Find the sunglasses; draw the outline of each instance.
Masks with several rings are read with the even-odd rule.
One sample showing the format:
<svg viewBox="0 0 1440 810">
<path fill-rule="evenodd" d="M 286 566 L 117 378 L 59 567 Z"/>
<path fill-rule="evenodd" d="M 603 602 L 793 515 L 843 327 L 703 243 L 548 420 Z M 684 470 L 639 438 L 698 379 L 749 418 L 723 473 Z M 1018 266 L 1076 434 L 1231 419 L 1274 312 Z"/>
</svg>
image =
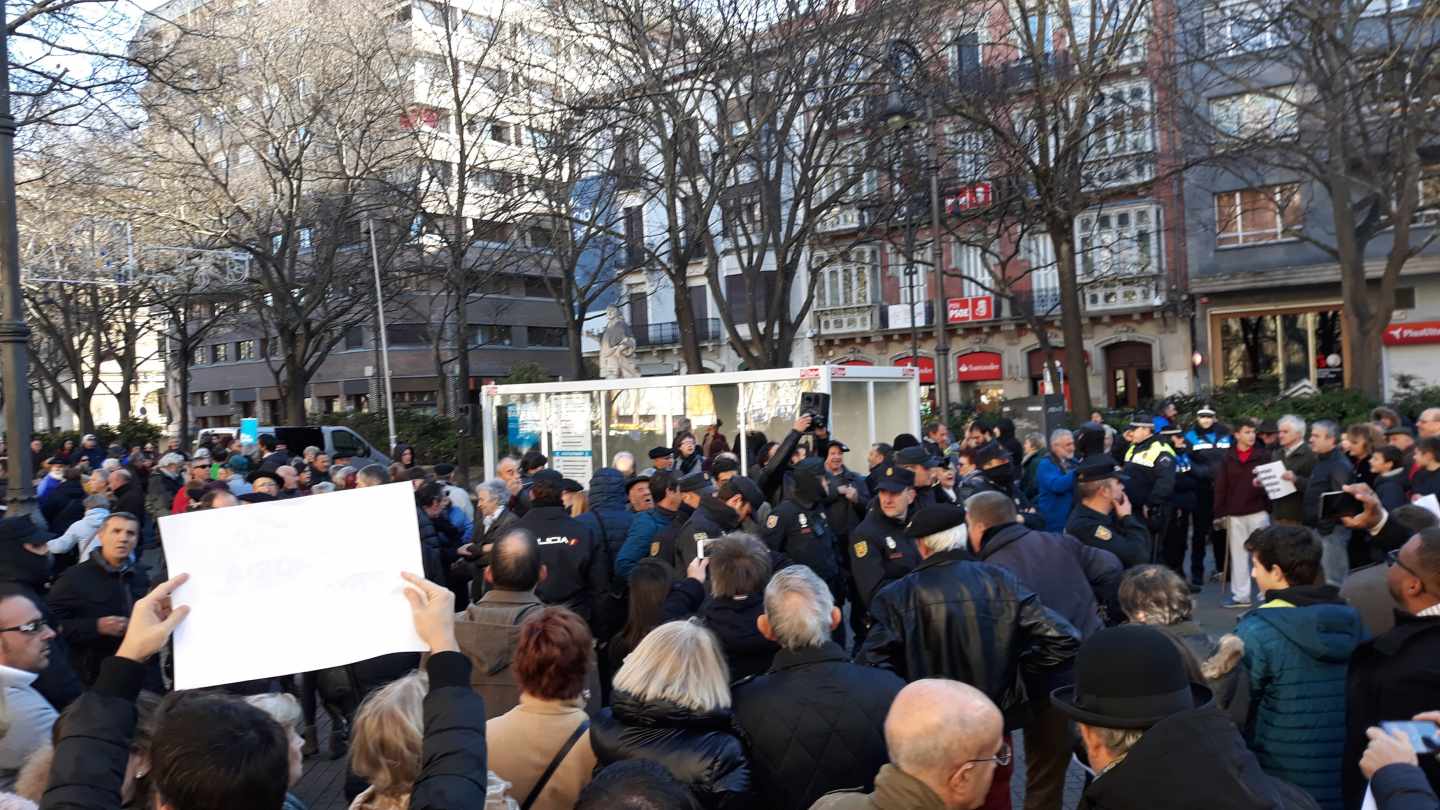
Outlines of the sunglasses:
<svg viewBox="0 0 1440 810">
<path fill-rule="evenodd" d="M 11 627 L 0 628 L 0 633 L 7 632 L 19 632 L 26 635 L 36 635 L 42 632 L 49 627 L 48 622 L 42 618 L 19 625 Z"/>
</svg>

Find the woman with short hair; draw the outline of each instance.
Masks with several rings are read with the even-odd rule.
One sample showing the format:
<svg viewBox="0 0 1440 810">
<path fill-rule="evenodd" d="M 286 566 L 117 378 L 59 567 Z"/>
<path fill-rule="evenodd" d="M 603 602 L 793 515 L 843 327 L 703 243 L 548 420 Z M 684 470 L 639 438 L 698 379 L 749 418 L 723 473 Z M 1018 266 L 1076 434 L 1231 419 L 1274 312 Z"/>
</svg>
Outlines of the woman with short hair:
<svg viewBox="0 0 1440 810">
<path fill-rule="evenodd" d="M 286 693 L 266 693 L 245 698 L 248 703 L 264 712 L 277 722 L 285 732 L 290 745 L 289 752 L 289 787 L 293 788 L 303 774 L 303 750 L 304 742 L 301 733 L 303 715 L 300 703 L 294 696 Z M 292 793 L 287 791 L 281 810 L 305 810 L 306 805 Z"/>
<path fill-rule="evenodd" d="M 589 738 L 585 686 L 592 663 L 592 636 L 584 620 L 567 608 L 552 606 L 540 610 L 522 623 L 512 666 L 521 693 L 517 707 L 488 721 L 486 731 L 489 768 L 512 785 L 510 796 L 533 810 L 571 810 L 583 788 L 589 783 L 596 760 Z"/>
<path fill-rule="evenodd" d="M 752 780 L 743 745 L 733 730 L 728 669 L 715 636 L 708 630 L 692 621 L 674 621 L 653 629 L 626 659 L 614 680 L 613 705 L 596 716 L 591 732 L 591 743 L 601 766 L 628 759 L 647 759 L 659 762 L 690 787 L 707 810 L 745 807 Z"/>
</svg>

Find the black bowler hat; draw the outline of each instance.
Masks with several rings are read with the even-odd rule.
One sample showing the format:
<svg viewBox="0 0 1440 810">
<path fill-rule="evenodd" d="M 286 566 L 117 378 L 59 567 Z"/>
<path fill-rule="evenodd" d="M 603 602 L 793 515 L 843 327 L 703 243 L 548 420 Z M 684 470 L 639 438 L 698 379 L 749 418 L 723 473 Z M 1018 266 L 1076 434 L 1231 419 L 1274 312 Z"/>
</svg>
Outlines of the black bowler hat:
<svg viewBox="0 0 1440 810">
<path fill-rule="evenodd" d="M 562 481 L 562 491 L 572 493 L 584 491 L 584 487 L 577 481 L 565 477 Z"/>
<path fill-rule="evenodd" d="M 275 482 L 278 486 L 283 486 L 283 481 L 278 474 L 267 470 L 258 470 L 246 476 L 246 482 L 253 485 L 257 481 L 263 478 L 268 478 Z"/>
<path fill-rule="evenodd" d="M 891 463 L 887 463 L 877 471 L 876 489 L 894 493 L 902 492 L 914 486 L 914 473 L 908 469 Z"/>
<path fill-rule="evenodd" d="M 552 469 L 542 469 L 533 474 L 531 477 L 532 482 L 539 482 L 543 481 L 552 483 L 558 486 L 563 486 L 565 479 L 563 475 L 557 471 Z"/>
<path fill-rule="evenodd" d="M 922 508 L 906 526 L 905 535 L 912 538 L 924 538 L 951 529 L 964 523 L 965 515 L 964 509 L 954 505 L 939 505 Z"/>
<path fill-rule="evenodd" d="M 276 497 L 267 493 L 253 492 L 240 495 L 237 499 L 243 503 L 247 503 L 251 504 L 268 502 L 278 500 Z"/>
<path fill-rule="evenodd" d="M 671 448 L 665 447 L 656 447 L 648 452 L 648 457 L 652 460 L 663 458 L 668 458 L 673 456 L 674 452 Z"/>
<path fill-rule="evenodd" d="M 445 477 L 451 475 L 455 469 L 455 465 L 444 463 L 439 463 L 434 466 L 434 472 L 437 477 Z"/>
<path fill-rule="evenodd" d="M 1081 462 L 1076 474 L 1077 483 L 1093 482 L 1113 478 L 1123 481 L 1128 480 L 1128 476 L 1122 474 L 1113 460 L 1107 455 L 1102 455 L 1088 457 Z"/>
<path fill-rule="evenodd" d="M 43 540 L 38 526 L 27 516 L 15 516 L 0 519 L 0 545 L 11 544 L 37 543 Z"/>
<path fill-rule="evenodd" d="M 1279 432 L 1278 423 L 1272 419 L 1268 419 L 1260 422 L 1256 429 L 1257 433 L 1262 434 L 1275 434 Z"/>
<path fill-rule="evenodd" d="M 638 475 L 625 480 L 624 487 L 628 497 L 628 494 L 633 487 L 640 484 L 649 484 L 650 476 Z"/>
<path fill-rule="evenodd" d="M 1055 707 L 1074 720 L 1093 726 L 1116 729 L 1147 729 L 1169 716 L 1208 704 L 1213 696 L 1208 688 L 1190 681 L 1181 653 L 1169 639 L 1159 631 L 1145 625 L 1124 625 L 1100 630 L 1081 646 L 1075 665 L 1075 684 L 1054 690 L 1051 696 Z"/>
<path fill-rule="evenodd" d="M 1011 460 L 1009 452 L 1004 449 L 998 442 L 990 441 L 981 446 L 975 450 L 974 463 L 979 466 L 983 467 L 990 462 L 996 460 Z"/>
<path fill-rule="evenodd" d="M 923 446 L 915 446 L 905 448 L 895 454 L 895 463 L 905 466 L 916 466 L 935 467 L 940 465 L 940 460 L 931 455 Z"/>
<path fill-rule="evenodd" d="M 1384 430 L 1384 436 L 1401 435 L 1406 435 L 1413 438 L 1415 434 L 1411 428 L 1403 425 L 1397 425 Z"/>
<path fill-rule="evenodd" d="M 738 459 L 725 453 L 716 457 L 711 463 L 711 474 L 717 476 L 722 472 L 737 471 L 741 468 Z"/>
</svg>

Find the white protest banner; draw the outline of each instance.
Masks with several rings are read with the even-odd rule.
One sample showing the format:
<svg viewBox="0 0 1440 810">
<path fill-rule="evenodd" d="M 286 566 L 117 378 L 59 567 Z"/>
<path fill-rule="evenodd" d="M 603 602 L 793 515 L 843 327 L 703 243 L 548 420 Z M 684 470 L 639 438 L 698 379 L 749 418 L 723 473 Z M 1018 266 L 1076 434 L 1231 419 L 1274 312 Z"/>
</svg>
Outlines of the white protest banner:
<svg viewBox="0 0 1440 810">
<path fill-rule="evenodd" d="M 1440 501 L 1435 494 L 1428 494 L 1414 499 L 1414 504 L 1426 509 L 1438 517 L 1440 517 Z"/>
<path fill-rule="evenodd" d="M 412 484 L 404 483 L 160 517 L 169 574 L 189 573 L 189 581 L 174 592 L 174 604 L 191 606 L 191 613 L 175 632 L 175 688 L 190 689 L 338 666 L 389 653 L 427 649 L 415 632 L 400 572 L 423 573 Z"/>
<path fill-rule="evenodd" d="M 1298 491 L 1292 481 L 1286 480 L 1281 476 L 1286 471 L 1282 460 L 1269 463 L 1258 465 L 1254 468 L 1255 475 L 1265 489 L 1268 496 L 1272 501 L 1294 493 Z"/>
</svg>

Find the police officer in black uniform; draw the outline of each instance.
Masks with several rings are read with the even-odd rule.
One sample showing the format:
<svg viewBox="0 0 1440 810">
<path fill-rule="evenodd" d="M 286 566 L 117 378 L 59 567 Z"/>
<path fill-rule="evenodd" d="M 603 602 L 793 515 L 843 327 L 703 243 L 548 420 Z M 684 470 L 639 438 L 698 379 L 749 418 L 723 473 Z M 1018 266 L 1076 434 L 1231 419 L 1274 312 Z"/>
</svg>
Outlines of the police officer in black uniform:
<svg viewBox="0 0 1440 810">
<path fill-rule="evenodd" d="M 877 498 L 866 517 L 851 534 L 848 550 L 857 604 L 852 609 L 852 618 L 857 614 L 866 616 L 874 594 L 883 586 L 902 577 L 919 564 L 920 558 L 913 538 L 906 536 L 905 531 L 915 494 L 913 472 L 890 463 L 877 469 Z M 857 641 L 863 638 L 862 623 L 857 629 Z"/>
<path fill-rule="evenodd" d="M 673 545 L 676 556 L 672 563 L 676 571 L 684 571 L 698 555 L 700 544 L 732 532 L 740 531 L 743 523 L 764 501 L 764 494 L 751 479 L 741 476 L 732 476 L 713 493 L 702 496 L 692 517 L 679 528 Z"/>
<path fill-rule="evenodd" d="M 516 528 L 524 529 L 535 536 L 547 574 L 536 590 L 536 594 L 545 604 L 562 605 L 573 610 L 593 626 L 597 602 L 607 593 L 609 567 L 603 544 L 596 541 L 588 527 L 573 518 L 562 504 L 563 477 L 557 472 L 546 470 L 535 474 L 530 491 L 531 508 L 516 524 Z"/>
<path fill-rule="evenodd" d="M 808 566 L 830 587 L 837 606 L 843 603 L 845 585 L 825 510 L 826 501 L 829 495 L 828 484 L 822 459 L 810 457 L 794 467 L 792 473 L 794 486 L 779 505 L 771 512 L 765 522 L 763 539 L 772 550 L 785 555 L 796 563 Z"/>
<path fill-rule="evenodd" d="M 1133 508 L 1122 485 L 1125 479 L 1109 456 L 1101 453 L 1085 459 L 1077 469 L 1075 506 L 1065 528 L 1066 532 L 1088 545 L 1107 550 L 1115 554 L 1127 568 L 1150 562 L 1151 539 L 1147 526 L 1131 512 Z"/>
<path fill-rule="evenodd" d="M 1159 558 L 1159 541 L 1163 540 L 1173 513 L 1171 501 L 1175 486 L 1176 454 L 1168 438 L 1156 435 L 1154 417 L 1138 414 L 1132 421 L 1128 437 L 1131 442 L 1125 453 L 1124 473 L 1128 478 L 1125 488 L 1128 497 L 1142 516 L 1154 542 L 1150 562 L 1157 562 Z"/>
</svg>

